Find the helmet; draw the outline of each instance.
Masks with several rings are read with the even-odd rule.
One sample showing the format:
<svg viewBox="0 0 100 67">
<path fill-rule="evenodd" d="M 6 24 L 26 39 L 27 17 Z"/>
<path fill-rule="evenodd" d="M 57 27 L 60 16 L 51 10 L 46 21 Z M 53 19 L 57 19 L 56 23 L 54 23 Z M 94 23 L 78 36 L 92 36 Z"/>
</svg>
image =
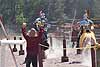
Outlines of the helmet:
<svg viewBox="0 0 100 67">
<path fill-rule="evenodd" d="M 38 26 L 40 26 L 38 27 L 45 26 L 43 25 L 45 24 L 40 21 L 39 21 L 35 24 Z"/>
</svg>

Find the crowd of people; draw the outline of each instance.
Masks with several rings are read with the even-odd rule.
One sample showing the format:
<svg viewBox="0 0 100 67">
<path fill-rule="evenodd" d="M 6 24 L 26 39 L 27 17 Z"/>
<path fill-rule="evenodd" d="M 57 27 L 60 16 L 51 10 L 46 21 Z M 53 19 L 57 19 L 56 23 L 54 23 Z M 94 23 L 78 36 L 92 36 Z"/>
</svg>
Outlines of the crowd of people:
<svg viewBox="0 0 100 67">
<path fill-rule="evenodd" d="M 46 17 L 44 12 L 42 11 L 40 11 L 40 17 L 36 19 L 34 23 L 33 24 L 33 28 L 31 28 L 27 33 L 26 28 L 26 23 L 23 23 L 22 28 L 22 33 L 25 39 L 26 39 L 27 45 L 26 49 L 27 51 L 27 55 L 25 59 L 26 67 L 30 67 L 31 62 L 33 66 L 33 67 L 37 67 L 37 59 L 39 51 L 38 52 L 39 46 L 39 44 L 42 44 L 49 47 L 49 45 L 47 39 L 48 38 L 47 35 L 47 28 L 48 30 L 47 26 L 48 22 L 47 24 L 48 21 Z M 80 31 L 78 35 L 77 44 L 76 48 L 77 46 L 77 48 L 82 47 L 86 47 L 88 45 L 95 45 L 97 44 L 96 41 L 95 35 L 93 31 L 94 30 L 94 26 L 93 26 L 94 24 L 93 23 L 89 18 L 88 12 L 85 10 L 85 15 L 84 13 L 83 18 L 80 22 L 79 20 L 80 24 Z M 48 49 L 49 48 L 43 47 L 42 48 L 43 52 L 44 51 Z M 77 51 L 77 54 L 80 54 L 81 52 L 81 51 L 79 48 Z"/>
</svg>

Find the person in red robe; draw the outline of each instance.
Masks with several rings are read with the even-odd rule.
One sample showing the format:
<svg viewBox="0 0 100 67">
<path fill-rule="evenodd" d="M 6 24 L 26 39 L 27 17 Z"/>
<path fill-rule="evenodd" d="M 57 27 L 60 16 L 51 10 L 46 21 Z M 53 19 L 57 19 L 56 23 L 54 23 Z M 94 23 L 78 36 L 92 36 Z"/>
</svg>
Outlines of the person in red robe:
<svg viewBox="0 0 100 67">
<path fill-rule="evenodd" d="M 26 23 L 23 23 L 22 28 L 22 32 L 23 36 L 26 40 L 27 44 L 26 50 L 27 54 L 25 59 L 26 67 L 30 67 L 31 62 L 33 67 L 37 67 L 37 58 L 39 51 L 39 45 L 42 39 L 41 40 L 42 36 L 43 33 L 45 31 L 41 28 L 39 32 L 35 32 L 37 31 L 33 28 L 31 28 L 31 29 L 27 34 L 26 29 Z"/>
</svg>

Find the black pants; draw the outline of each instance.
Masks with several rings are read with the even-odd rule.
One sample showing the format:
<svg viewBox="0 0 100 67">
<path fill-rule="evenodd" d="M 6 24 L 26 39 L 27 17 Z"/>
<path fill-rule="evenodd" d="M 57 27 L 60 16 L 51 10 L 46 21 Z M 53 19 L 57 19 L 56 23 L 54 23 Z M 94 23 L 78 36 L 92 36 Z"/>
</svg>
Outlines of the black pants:
<svg viewBox="0 0 100 67">
<path fill-rule="evenodd" d="M 32 63 L 32 67 L 37 67 L 37 55 L 35 56 L 30 56 L 32 57 L 27 56 L 25 60 L 26 62 L 26 67 L 30 67 L 31 62 Z"/>
</svg>

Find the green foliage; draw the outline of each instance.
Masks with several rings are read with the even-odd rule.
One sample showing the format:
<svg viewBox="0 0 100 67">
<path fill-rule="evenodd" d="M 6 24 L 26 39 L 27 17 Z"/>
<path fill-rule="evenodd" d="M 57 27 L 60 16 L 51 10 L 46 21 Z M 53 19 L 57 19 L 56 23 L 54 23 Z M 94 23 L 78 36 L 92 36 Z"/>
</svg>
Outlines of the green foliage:
<svg viewBox="0 0 100 67">
<path fill-rule="evenodd" d="M 28 22 L 30 23 L 34 21 L 38 17 L 39 12 L 41 9 L 45 11 L 46 13 L 47 18 L 48 18 L 51 22 L 52 20 L 60 22 L 58 21 L 61 21 L 59 20 L 64 21 L 70 18 L 71 20 L 73 17 L 74 13 L 74 9 L 78 10 L 77 11 L 77 14 L 78 18 L 82 17 L 82 16 L 84 13 L 84 9 L 89 8 L 91 11 L 94 17 L 100 17 L 100 4 L 99 6 L 100 1 L 98 0 L 0 0 L 0 14 L 2 14 L 3 18 L 5 23 L 15 23 L 17 22 L 18 24 L 22 24 L 22 22 Z"/>
<path fill-rule="evenodd" d="M 20 1 L 16 2 L 15 8 L 16 10 L 16 16 L 15 14 L 16 18 L 16 22 L 21 25 L 23 22 L 26 22 L 26 18 L 24 17 L 23 13 L 24 1 L 23 0 L 18 0 Z"/>
<path fill-rule="evenodd" d="M 25 19 L 22 12 L 21 14 L 16 16 L 16 21 L 17 23 L 22 25 L 23 22 L 26 22 L 26 17 Z"/>
</svg>

